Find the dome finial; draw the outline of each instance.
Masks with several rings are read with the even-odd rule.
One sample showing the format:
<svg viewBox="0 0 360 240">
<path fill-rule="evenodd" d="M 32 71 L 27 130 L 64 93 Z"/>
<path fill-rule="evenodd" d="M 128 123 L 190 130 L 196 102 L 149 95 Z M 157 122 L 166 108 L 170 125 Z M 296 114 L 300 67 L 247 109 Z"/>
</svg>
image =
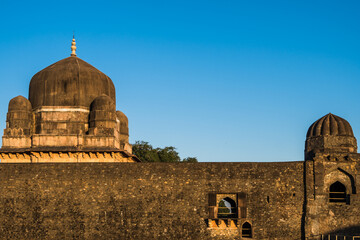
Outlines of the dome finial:
<svg viewBox="0 0 360 240">
<path fill-rule="evenodd" d="M 76 56 L 76 47 L 77 49 L 74 35 L 73 33 L 73 37 L 71 47 L 72 53 L 71 51 L 71 56 Z"/>
</svg>

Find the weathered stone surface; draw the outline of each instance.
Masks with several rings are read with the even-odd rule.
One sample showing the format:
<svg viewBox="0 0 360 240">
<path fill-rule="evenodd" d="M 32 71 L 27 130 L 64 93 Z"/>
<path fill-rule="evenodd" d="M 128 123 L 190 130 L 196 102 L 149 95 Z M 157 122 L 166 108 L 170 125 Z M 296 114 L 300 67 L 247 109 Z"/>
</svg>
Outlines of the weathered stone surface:
<svg viewBox="0 0 360 240">
<path fill-rule="evenodd" d="M 91 102 L 97 97 L 104 94 L 112 98 L 115 103 L 115 89 L 113 83 L 109 77 L 88 63 L 75 56 L 72 56 L 61 60 L 51 65 L 34 75 L 30 82 L 29 91 L 29 98 L 33 108 L 44 106 L 78 106 L 89 107 Z"/>
<path fill-rule="evenodd" d="M 307 194 L 306 232 L 308 236 L 314 235 L 316 236 L 329 233 L 337 233 L 341 235 L 346 235 L 351 236 L 355 235 L 360 236 L 360 199 L 358 189 L 359 185 L 355 180 L 360 178 L 359 164 L 360 160 L 360 154 L 356 154 L 352 153 L 348 154 L 337 154 L 329 153 L 319 153 L 315 155 L 313 162 L 308 161 L 309 169 L 306 173 L 308 177 L 306 182 L 307 188 Z M 330 185 L 338 181 L 346 187 L 346 192 L 349 202 L 329 202 Z M 353 229 L 343 230 L 349 227 Z"/>
<path fill-rule="evenodd" d="M 61 238 L 108 239 L 241 239 L 241 225 L 246 222 L 251 223 L 253 239 L 317 239 L 330 233 L 353 236 L 360 235 L 360 202 L 358 190 L 360 177 L 359 154 L 351 153 L 317 153 L 313 160 L 302 162 L 256 163 L 111 163 L 105 158 L 116 158 L 115 154 L 94 152 L 85 153 L 44 153 L 40 152 L 29 155 L 22 153 L 2 153 L 1 157 L 4 162 L 47 162 L 48 155 L 52 154 L 51 159 L 62 159 L 65 163 L 71 159 L 77 159 L 86 163 L 58 164 L 0 164 L 0 208 L 5 210 L 0 213 L 0 236 L 8 236 L 12 239 L 21 239 L 25 236 L 31 239 L 57 239 Z M 246 195 L 245 202 L 238 206 L 247 208 L 235 219 L 219 219 L 210 215 L 209 196 L 213 193 L 219 194 L 216 201 L 225 196 L 234 196 L 240 193 Z M 336 181 L 343 183 L 350 200 L 348 204 L 329 202 L 329 186 Z M 107 163 L 87 163 L 93 161 L 101 162 L 101 158 Z"/>
<path fill-rule="evenodd" d="M 303 196 L 302 162 L 291 162 L 287 163 L 138 163 L 117 163 L 29 164 L 0 164 L 0 208 L 4 210 L 0 212 L 0 236 L 7 236 L 12 239 L 66 239 L 70 238 L 91 239 L 240 239 L 239 231 L 232 225 L 224 231 L 208 228 L 208 196 L 209 192 L 228 193 L 245 192 L 248 196 L 248 208 L 246 220 L 252 224 L 255 239 L 300 239 Z"/>
</svg>

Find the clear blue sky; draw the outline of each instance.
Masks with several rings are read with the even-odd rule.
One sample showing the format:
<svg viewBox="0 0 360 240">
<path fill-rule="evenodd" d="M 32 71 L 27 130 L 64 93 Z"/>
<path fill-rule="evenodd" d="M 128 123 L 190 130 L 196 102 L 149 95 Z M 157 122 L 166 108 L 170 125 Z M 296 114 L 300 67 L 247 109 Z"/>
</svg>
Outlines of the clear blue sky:
<svg viewBox="0 0 360 240">
<path fill-rule="evenodd" d="M 34 1 L 0 0 L 0 79 L 1 83 L 0 106 L 0 128 L 4 129 L 8 103 L 10 99 L 18 95 L 28 96 L 28 85 L 33 74 L 54 62 L 69 56 L 73 29 L 77 38 L 78 56 L 108 75 L 116 86 L 117 108 L 127 114 L 130 126 L 131 142 L 138 140 L 148 141 L 154 146 L 175 146 L 182 157 L 195 156 L 201 161 L 283 161 L 302 160 L 306 132 L 311 123 L 330 112 L 348 120 L 352 126 L 356 137 L 360 138 L 360 1 L 239 1 L 200 1 Z"/>
</svg>

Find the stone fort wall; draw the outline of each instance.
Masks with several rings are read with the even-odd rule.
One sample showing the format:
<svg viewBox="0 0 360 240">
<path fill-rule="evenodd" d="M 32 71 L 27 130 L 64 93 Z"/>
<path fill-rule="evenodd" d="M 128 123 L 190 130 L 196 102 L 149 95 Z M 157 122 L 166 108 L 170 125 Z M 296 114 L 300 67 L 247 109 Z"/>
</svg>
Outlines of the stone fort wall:
<svg viewBox="0 0 360 240">
<path fill-rule="evenodd" d="M 16 164 L 4 163 L 0 165 L 0 238 L 5 239 L 241 239 L 238 229 L 227 226 L 222 226 L 209 228 L 209 193 L 237 193 L 241 192 L 246 194 L 246 216 L 241 219 L 252 224 L 253 239 L 301 239 L 304 188 L 303 171 L 304 162 L 280 162 L 278 163 L 60 163 Z"/>
</svg>

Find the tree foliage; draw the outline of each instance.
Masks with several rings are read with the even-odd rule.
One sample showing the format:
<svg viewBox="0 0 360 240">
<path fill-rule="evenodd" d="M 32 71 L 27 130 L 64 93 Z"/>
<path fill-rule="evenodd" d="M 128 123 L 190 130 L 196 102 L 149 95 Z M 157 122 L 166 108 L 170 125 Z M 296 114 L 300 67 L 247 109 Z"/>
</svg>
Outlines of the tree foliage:
<svg viewBox="0 0 360 240">
<path fill-rule="evenodd" d="M 182 159 L 180 158 L 178 153 L 176 150 L 176 148 L 171 146 L 162 148 L 153 148 L 148 142 L 142 141 L 136 141 L 132 146 L 133 154 L 134 154 L 143 162 L 197 162 L 197 158 L 195 157 L 189 157 Z"/>
</svg>

